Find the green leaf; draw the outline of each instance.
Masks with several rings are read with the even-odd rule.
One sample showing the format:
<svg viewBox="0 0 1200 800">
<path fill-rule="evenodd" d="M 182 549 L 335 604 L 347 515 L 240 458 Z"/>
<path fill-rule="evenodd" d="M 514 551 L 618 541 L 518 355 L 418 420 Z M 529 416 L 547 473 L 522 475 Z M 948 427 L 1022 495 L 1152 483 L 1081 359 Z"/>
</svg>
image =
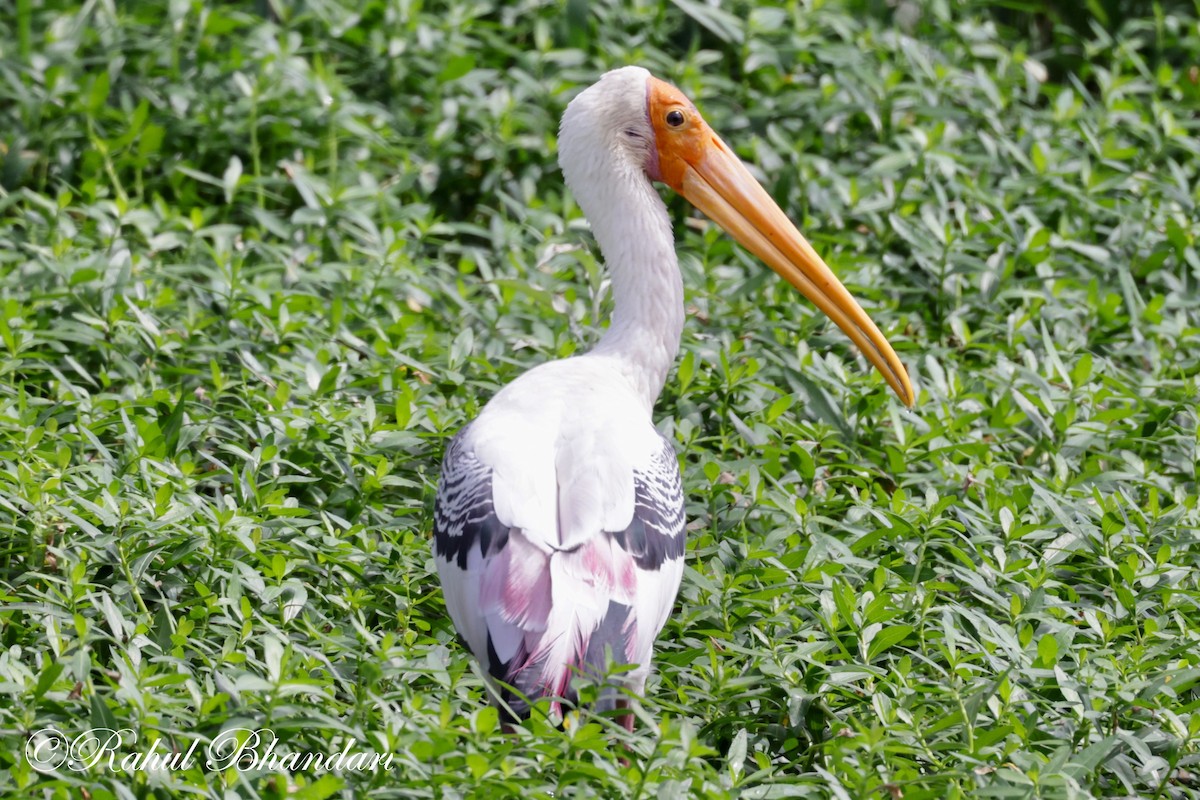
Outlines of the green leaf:
<svg viewBox="0 0 1200 800">
<path fill-rule="evenodd" d="M 897 626 L 884 627 L 871 639 L 867 655 L 868 661 L 873 661 L 882 653 L 908 638 L 913 632 L 913 626 L 907 625 L 895 625 Z"/>
<path fill-rule="evenodd" d="M 119 731 L 122 727 L 113 712 L 98 693 L 93 692 L 89 700 L 90 710 L 89 723 L 92 729 L 101 729 L 114 732 Z"/>
<path fill-rule="evenodd" d="M 169 407 L 165 404 L 158 404 L 159 427 L 165 443 L 167 456 L 174 455 L 177 450 L 184 419 L 186 400 L 186 394 L 181 394 L 179 400 L 173 407 Z"/>
<path fill-rule="evenodd" d="M 671 0 L 673 5 L 677 7 L 687 16 L 725 42 L 739 44 L 743 42 L 745 37 L 740 19 L 716 6 L 693 0 Z"/>
<path fill-rule="evenodd" d="M 739 783 L 743 772 L 747 753 L 748 741 L 747 731 L 743 728 L 736 733 L 728 750 L 726 760 L 732 780 L 735 785 Z"/>
<path fill-rule="evenodd" d="M 295 800 L 325 800 L 339 793 L 346 785 L 344 779 L 333 773 L 324 773 L 306 785 L 289 792 L 289 797 Z"/>
<path fill-rule="evenodd" d="M 63 671 L 64 665 L 58 661 L 48 661 L 39 674 L 38 679 L 33 691 L 33 698 L 37 700 L 41 699 L 53 686 Z"/>
<path fill-rule="evenodd" d="M 87 112 L 92 115 L 99 115 L 106 105 L 110 91 L 110 77 L 108 71 L 103 69 L 96 72 L 92 79 L 87 101 Z"/>
<path fill-rule="evenodd" d="M 1057 662 L 1059 647 L 1058 643 L 1054 636 L 1050 634 L 1045 634 L 1039 639 L 1037 648 L 1039 661 L 1043 667 L 1048 668 L 1053 667 Z"/>
<path fill-rule="evenodd" d="M 468 54 L 455 56 L 447 60 L 445 66 L 438 76 L 438 80 L 443 83 L 454 81 L 465 76 L 475 69 L 476 63 L 474 57 Z"/>
</svg>

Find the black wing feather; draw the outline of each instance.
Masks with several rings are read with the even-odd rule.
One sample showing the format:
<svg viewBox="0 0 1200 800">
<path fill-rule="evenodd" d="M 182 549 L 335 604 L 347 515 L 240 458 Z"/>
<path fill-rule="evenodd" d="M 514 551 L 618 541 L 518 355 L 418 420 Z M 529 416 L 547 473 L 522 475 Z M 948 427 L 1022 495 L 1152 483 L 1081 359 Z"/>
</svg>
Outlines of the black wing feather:
<svg viewBox="0 0 1200 800">
<path fill-rule="evenodd" d="M 470 549 L 478 542 L 483 555 L 498 551 L 506 545 L 509 532 L 508 527 L 501 523 L 495 514 L 492 497 L 492 469 L 480 461 L 463 443 L 469 426 L 461 431 L 452 439 L 445 452 L 435 504 L 434 525 L 434 547 L 437 555 L 465 570 Z"/>
<path fill-rule="evenodd" d="M 632 522 L 626 530 L 612 534 L 616 542 L 634 557 L 639 568 L 646 570 L 658 570 L 666 560 L 682 558 L 686 549 L 684 503 L 681 477 L 673 447 L 667 439 L 662 438 L 662 447 L 654 456 L 647 470 L 634 472 L 635 506 Z"/>
</svg>

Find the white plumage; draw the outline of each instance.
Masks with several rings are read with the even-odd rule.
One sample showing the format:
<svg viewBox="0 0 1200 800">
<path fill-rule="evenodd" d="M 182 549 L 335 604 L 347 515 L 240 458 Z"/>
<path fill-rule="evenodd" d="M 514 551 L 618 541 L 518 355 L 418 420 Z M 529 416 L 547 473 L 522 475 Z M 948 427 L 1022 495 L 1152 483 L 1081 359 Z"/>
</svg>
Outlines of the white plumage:
<svg viewBox="0 0 1200 800">
<path fill-rule="evenodd" d="M 517 688 L 518 696 L 497 686 L 500 696 L 519 714 L 526 710 L 523 696 L 571 696 L 569 681 L 576 671 L 599 672 L 607 655 L 617 663 L 640 665 L 625 678 L 631 689 L 640 690 L 647 674 L 653 641 L 664 624 L 680 582 L 683 550 L 683 500 L 674 453 L 653 427 L 644 405 L 624 375 L 600 358 L 581 357 L 538 367 L 507 386 L 453 442 L 446 455 L 438 500 L 438 566 L 451 616 L 469 646 L 494 679 Z M 477 509 L 468 519 L 457 521 L 450 515 L 462 508 Z"/>
<path fill-rule="evenodd" d="M 652 425 L 651 412 L 675 357 L 684 320 L 683 293 L 668 214 L 650 179 L 663 180 L 701 208 L 821 306 L 856 340 L 874 348 L 866 352 L 906 401 L 912 392 L 892 349 L 794 228 L 678 91 L 635 66 L 609 72 L 569 103 L 559 134 L 559 159 L 567 183 L 590 223 L 611 275 L 615 311 L 608 330 L 592 352 L 535 367 L 501 390 L 447 448 L 436 502 L 434 551 L 449 613 L 467 645 L 486 670 L 496 698 L 518 717 L 528 713 L 528 702 L 543 696 L 573 700 L 571 677 L 582 672 L 599 677 L 608 661 L 633 666 L 619 678 L 625 688 L 640 694 L 649 671 L 653 643 L 669 615 L 681 580 L 685 529 L 683 494 L 674 450 Z M 623 706 L 626 697 L 614 687 L 601 694 L 600 709 Z"/>
<path fill-rule="evenodd" d="M 605 662 L 589 663 L 588 652 L 639 666 L 623 677 L 631 690 L 640 691 L 648 672 L 653 642 L 669 614 L 682 575 L 683 502 L 677 465 L 649 416 L 677 351 L 683 320 L 683 293 L 666 209 L 643 170 L 654 137 L 646 113 L 646 70 L 627 68 L 610 74 L 571 102 L 561 127 L 559 151 L 566 181 L 589 220 L 612 275 L 615 317 L 599 345 L 586 355 L 533 368 L 499 392 L 457 440 L 444 469 L 452 469 L 452 458 L 472 458 L 490 474 L 492 514 L 508 535 L 506 547 L 484 554 L 477 544 L 470 549 L 465 569 L 441 556 L 437 560 L 450 614 L 468 645 L 492 677 L 530 696 L 571 696 L 570 679 L 575 671 L 599 672 Z M 616 541 L 633 523 L 636 508 L 635 475 L 658 488 L 643 516 L 655 522 L 668 520 L 663 556 L 639 568 L 629 544 Z M 438 499 L 439 508 L 460 502 L 467 487 L 451 494 L 444 477 Z M 519 714 L 525 711 L 523 699 L 501 689 L 499 693 Z"/>
</svg>

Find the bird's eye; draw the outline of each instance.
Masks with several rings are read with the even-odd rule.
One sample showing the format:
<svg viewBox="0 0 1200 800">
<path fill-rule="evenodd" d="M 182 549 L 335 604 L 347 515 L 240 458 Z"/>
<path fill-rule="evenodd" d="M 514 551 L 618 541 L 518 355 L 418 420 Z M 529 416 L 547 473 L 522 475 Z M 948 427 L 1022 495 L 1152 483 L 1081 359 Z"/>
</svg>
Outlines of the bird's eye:
<svg viewBox="0 0 1200 800">
<path fill-rule="evenodd" d="M 678 110 L 673 110 L 668 112 L 665 119 L 667 124 L 672 127 L 679 127 L 684 123 L 685 118 L 682 112 Z"/>
<path fill-rule="evenodd" d="M 636 130 L 630 129 L 626 129 L 624 132 L 625 135 L 631 138 L 638 139 L 642 138 L 640 134 Z"/>
</svg>

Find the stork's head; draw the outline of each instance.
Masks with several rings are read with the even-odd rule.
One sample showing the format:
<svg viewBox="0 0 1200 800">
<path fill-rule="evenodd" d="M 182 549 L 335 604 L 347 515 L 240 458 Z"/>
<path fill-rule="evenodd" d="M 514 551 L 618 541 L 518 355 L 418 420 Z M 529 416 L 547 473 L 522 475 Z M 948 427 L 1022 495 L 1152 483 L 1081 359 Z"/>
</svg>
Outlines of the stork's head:
<svg viewBox="0 0 1200 800">
<path fill-rule="evenodd" d="M 914 403 L 914 394 L 906 370 L 884 336 L 845 287 L 728 146 L 714 132 L 683 93 L 638 67 L 626 67 L 611 71 L 572 100 L 564 114 L 559 141 L 559 159 L 569 186 L 584 186 L 596 180 L 595 170 L 618 170 L 637 180 L 656 179 L 678 192 L 807 297 L 844 331 L 880 372 L 906 406 Z"/>
</svg>

